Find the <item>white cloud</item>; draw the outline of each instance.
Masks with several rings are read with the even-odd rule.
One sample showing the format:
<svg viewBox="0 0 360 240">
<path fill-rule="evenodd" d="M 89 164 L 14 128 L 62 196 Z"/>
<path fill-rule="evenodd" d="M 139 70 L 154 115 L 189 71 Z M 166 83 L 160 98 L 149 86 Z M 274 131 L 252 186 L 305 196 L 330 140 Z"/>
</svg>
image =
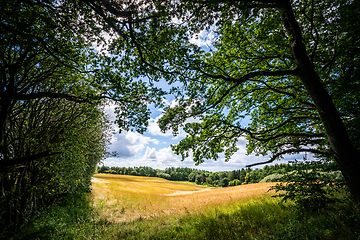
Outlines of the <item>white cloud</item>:
<svg viewBox="0 0 360 240">
<path fill-rule="evenodd" d="M 115 134 L 109 146 L 109 151 L 112 152 L 114 151 L 118 153 L 119 158 L 128 158 L 137 156 L 149 143 L 157 144 L 161 143 L 156 139 L 149 137 L 144 136 L 138 133 L 128 132 L 123 131 L 125 132 Z"/>
<path fill-rule="evenodd" d="M 104 109 L 107 115 L 107 119 L 111 122 L 112 128 L 114 133 L 110 141 L 109 150 L 110 152 L 117 151 L 119 158 L 127 158 L 134 157 L 145 148 L 149 144 L 151 143 L 156 144 L 160 144 L 159 140 L 149 137 L 147 137 L 138 133 L 123 131 L 119 134 L 119 127 L 114 123 L 116 116 L 114 112 L 116 106 L 113 102 L 108 102 Z"/>
<path fill-rule="evenodd" d="M 213 30 L 203 30 L 198 33 L 200 34 L 193 35 L 191 39 L 190 38 L 190 43 L 194 44 L 200 47 L 207 46 L 211 46 L 215 39 L 215 34 Z"/>
<path fill-rule="evenodd" d="M 175 155 L 171 150 L 170 147 L 164 148 L 157 150 L 154 148 L 149 148 L 148 146 L 145 153 L 139 161 L 142 163 L 152 164 L 155 167 L 153 168 L 164 169 L 168 167 L 178 167 L 182 165 L 184 165 L 181 161 L 179 156 Z"/>
<path fill-rule="evenodd" d="M 104 163 L 107 166 L 137 167 L 142 166 L 147 166 L 151 167 L 155 169 L 164 169 L 170 167 L 186 167 L 206 170 L 214 172 L 221 171 L 231 171 L 237 169 L 245 168 L 246 165 L 254 163 L 266 161 L 270 157 L 261 157 L 252 155 L 248 156 L 246 154 L 246 150 L 244 144 L 238 145 L 239 149 L 228 162 L 225 162 L 224 157 L 220 157 L 217 161 L 211 160 L 207 160 L 203 163 L 197 166 L 196 166 L 191 156 L 183 161 L 181 161 L 181 157 L 173 153 L 170 147 L 158 149 L 147 146 L 144 154 L 134 159 L 124 161 L 113 158 L 105 160 Z M 291 159 L 287 158 L 280 161 L 275 161 L 273 164 L 285 163 Z M 258 168 L 262 168 L 264 165 L 259 165 Z"/>
<path fill-rule="evenodd" d="M 138 166 L 136 167 L 143 166 L 147 166 L 151 167 L 155 169 L 164 169 L 170 167 L 184 167 L 189 166 L 188 161 L 184 162 L 181 162 L 180 157 L 176 155 L 171 151 L 170 147 L 157 150 L 155 148 L 151 148 L 147 145 L 144 155 L 138 158 L 124 161 L 120 161 L 115 158 L 111 158 L 104 160 L 104 165 L 109 166 L 118 166 L 131 167 Z"/>
<path fill-rule="evenodd" d="M 155 161 L 157 160 L 156 154 L 156 150 L 155 148 L 151 148 L 147 146 L 145 153 L 142 159 L 142 160 L 146 160 Z"/>
<path fill-rule="evenodd" d="M 269 160 L 269 156 L 264 157 L 251 155 L 246 155 L 246 139 L 242 137 L 239 139 L 237 145 L 239 149 L 228 162 L 225 162 L 223 154 L 218 160 L 219 161 L 207 160 L 198 166 L 196 166 L 191 156 L 183 161 L 181 161 L 181 157 L 174 154 L 169 145 L 163 145 L 177 142 L 173 140 L 179 140 L 187 135 L 186 134 L 181 127 L 178 137 L 171 137 L 171 131 L 164 133 L 161 132 L 156 122 L 162 115 L 160 115 L 149 120 L 148 134 L 151 134 L 151 137 L 142 135 L 137 133 L 123 131 L 121 134 L 117 133 L 113 135 L 112 144 L 108 146 L 110 152 L 115 151 L 119 153 L 119 158 L 109 158 L 103 161 L 106 166 L 122 166 L 126 167 L 143 166 L 148 166 L 157 169 L 164 169 L 170 167 L 187 167 L 207 170 L 210 171 L 224 171 L 244 168 L 246 165 L 265 161 Z M 273 164 L 277 164 L 286 162 L 289 160 L 302 159 L 303 154 L 298 154 L 294 155 L 286 155 L 283 161 L 274 161 Z M 109 114 L 109 120 L 114 120 L 115 116 L 114 111 L 115 105 L 110 105 L 104 109 Z M 164 100 L 165 103 L 171 106 L 175 106 L 179 102 L 176 100 L 172 100 L 171 102 Z M 196 119 L 187 119 L 187 123 L 200 121 Z M 150 144 L 155 144 L 157 147 L 149 147 Z M 264 166 L 259 164 L 258 168 L 262 168 Z"/>
<path fill-rule="evenodd" d="M 164 115 L 160 115 L 154 119 L 152 118 L 148 121 L 149 125 L 148 126 L 148 133 L 149 133 L 156 136 L 165 136 L 167 137 L 172 135 L 172 132 L 170 131 L 168 131 L 164 133 L 161 131 L 157 123 L 157 121 Z"/>
<path fill-rule="evenodd" d="M 224 157 L 220 157 L 218 161 L 208 160 L 196 167 L 191 155 L 186 159 L 182 162 L 180 156 L 174 154 L 170 147 L 163 148 L 159 149 L 153 148 L 146 146 L 146 151 L 142 156 L 138 156 L 134 159 L 129 160 L 125 161 L 119 161 L 117 165 L 120 166 L 132 167 L 137 166 L 147 166 L 151 167 L 155 169 L 164 169 L 170 167 L 187 167 L 207 170 L 210 171 L 222 171 L 238 169 L 244 168 L 246 164 L 257 162 L 264 161 L 264 158 L 260 157 L 252 156 L 247 156 L 245 146 L 246 139 L 241 139 L 238 144 L 239 150 L 232 158 L 229 162 L 225 162 Z M 104 162 L 108 167 L 111 164 L 115 164 L 116 159 L 109 159 Z"/>
<path fill-rule="evenodd" d="M 170 103 L 167 99 L 163 98 L 162 101 L 162 102 L 165 106 L 169 106 L 170 104 Z"/>
</svg>

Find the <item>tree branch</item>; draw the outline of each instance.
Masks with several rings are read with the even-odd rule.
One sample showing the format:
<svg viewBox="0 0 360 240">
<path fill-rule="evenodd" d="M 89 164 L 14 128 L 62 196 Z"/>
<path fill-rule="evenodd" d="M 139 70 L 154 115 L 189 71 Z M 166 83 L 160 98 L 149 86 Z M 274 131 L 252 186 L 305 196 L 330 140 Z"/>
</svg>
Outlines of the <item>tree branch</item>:
<svg viewBox="0 0 360 240">
<path fill-rule="evenodd" d="M 260 162 L 248 165 L 245 166 L 247 167 L 251 167 L 259 165 L 271 163 L 276 160 L 276 159 L 282 155 L 292 153 L 307 152 L 316 154 L 331 155 L 331 153 L 329 152 L 322 151 L 314 149 L 287 149 L 289 150 L 285 150 L 274 155 L 270 158 L 270 160 L 264 162 Z"/>
<path fill-rule="evenodd" d="M 79 103 L 90 103 L 92 102 L 88 99 L 75 96 L 67 94 L 61 93 L 42 92 L 29 94 L 20 94 L 18 93 L 12 94 L 8 92 L 2 94 L 2 97 L 17 100 L 27 100 L 43 98 L 63 98 L 68 100 L 71 101 Z"/>
<path fill-rule="evenodd" d="M 0 160 L 0 168 L 2 169 L 15 166 L 15 165 L 22 164 L 27 162 L 54 155 L 60 154 L 63 152 L 52 152 L 49 150 L 30 156 L 24 157 L 11 159 L 5 160 L 4 159 Z"/>
<path fill-rule="evenodd" d="M 251 138 L 262 142 L 267 142 L 274 139 L 284 137 L 304 137 L 308 138 L 321 137 L 325 137 L 325 135 L 324 134 L 320 134 L 312 133 L 314 134 L 303 132 L 305 133 L 282 133 L 265 138 L 263 138 L 260 136 L 270 131 L 275 130 L 279 128 L 283 125 L 284 125 L 289 121 L 294 119 L 290 119 L 288 120 L 276 127 L 272 129 L 267 130 L 262 133 L 260 132 L 252 132 L 244 128 L 242 128 L 238 126 L 233 125 L 223 120 L 219 120 L 223 123 L 239 130 L 250 135 Z"/>
</svg>

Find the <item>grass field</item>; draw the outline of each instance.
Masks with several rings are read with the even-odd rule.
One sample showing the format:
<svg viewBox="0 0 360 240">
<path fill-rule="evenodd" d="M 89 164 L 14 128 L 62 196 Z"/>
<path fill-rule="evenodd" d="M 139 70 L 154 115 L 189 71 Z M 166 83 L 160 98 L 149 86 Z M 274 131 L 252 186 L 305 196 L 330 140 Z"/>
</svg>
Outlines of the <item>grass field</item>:
<svg viewBox="0 0 360 240">
<path fill-rule="evenodd" d="M 93 177 L 92 192 L 87 195 L 69 196 L 38 217 L 30 228 L 19 230 L 8 239 L 85 239 L 89 240 L 124 239 L 146 239 L 150 240 L 159 239 L 210 239 L 214 240 L 235 239 L 277 239 L 282 240 L 289 239 L 347 239 L 360 239 L 360 216 L 352 205 L 344 202 L 339 202 L 326 209 L 310 215 L 303 215 L 293 209 L 297 206 L 292 202 L 282 203 L 280 198 L 271 197 L 272 193 L 267 191 L 272 183 L 251 184 L 224 188 L 211 188 L 190 184 L 168 181 L 160 178 L 156 178 L 103 174 L 98 174 Z"/>
<path fill-rule="evenodd" d="M 101 216 L 112 222 L 118 222 L 129 221 L 139 219 L 149 219 L 166 215 L 182 215 L 190 212 L 194 213 L 207 211 L 221 205 L 236 203 L 247 200 L 266 194 L 269 188 L 273 183 L 250 184 L 225 188 L 211 188 L 170 181 L 160 178 L 105 174 L 96 174 L 92 180 L 93 197 L 96 208 L 100 210 Z"/>
<path fill-rule="evenodd" d="M 353 210 L 340 204 L 318 214 L 301 218 L 293 211 L 295 206 L 291 202 L 283 204 L 280 199 L 271 197 L 274 193 L 267 191 L 275 183 L 264 183 L 250 184 L 224 188 L 211 188 L 195 185 L 170 181 L 159 178 L 154 178 L 118 175 L 104 174 L 96 174 L 93 179 L 92 201 L 102 224 L 98 231 L 98 237 L 105 239 L 360 239 L 359 230 L 359 216 L 353 214 Z"/>
</svg>

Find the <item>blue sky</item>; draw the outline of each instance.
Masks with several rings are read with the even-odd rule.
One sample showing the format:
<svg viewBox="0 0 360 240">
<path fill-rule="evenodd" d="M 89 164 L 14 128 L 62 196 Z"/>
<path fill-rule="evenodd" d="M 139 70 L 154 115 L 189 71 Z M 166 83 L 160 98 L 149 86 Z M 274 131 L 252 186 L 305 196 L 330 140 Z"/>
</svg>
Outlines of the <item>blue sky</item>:
<svg viewBox="0 0 360 240">
<path fill-rule="evenodd" d="M 191 157 L 182 161 L 180 156 L 174 154 L 171 150 L 170 145 L 177 143 L 187 135 L 182 129 L 179 135 L 175 137 L 170 132 L 162 133 L 159 128 L 156 122 L 162 113 L 161 109 L 152 108 L 152 112 L 147 131 L 143 134 L 132 132 L 122 131 L 120 134 L 117 125 L 112 125 L 115 130 L 111 142 L 108 147 L 110 152 L 116 151 L 120 157 L 112 158 L 108 158 L 103 161 L 103 165 L 110 166 L 132 167 L 147 166 L 157 169 L 164 169 L 170 167 L 187 167 L 207 170 L 210 171 L 226 171 L 244 168 L 248 164 L 265 161 L 270 157 L 262 157 L 251 155 L 246 155 L 246 139 L 240 138 L 237 145 L 240 150 L 232 156 L 231 161 L 225 162 L 224 157 L 220 157 L 217 161 L 212 160 L 208 160 L 196 167 Z M 285 163 L 289 160 L 302 159 L 303 154 L 287 156 L 282 160 L 273 163 Z M 115 115 L 113 111 L 114 106 L 109 106 L 104 109 L 111 121 L 115 120 Z M 175 104 L 174 99 L 167 104 Z M 261 164 L 258 168 L 263 168 Z"/>
<path fill-rule="evenodd" d="M 244 168 L 248 164 L 266 161 L 270 157 L 260 157 L 252 155 L 246 155 L 246 140 L 243 138 L 239 138 L 237 146 L 240 149 L 233 156 L 230 161 L 225 162 L 224 157 L 220 157 L 217 161 L 212 160 L 208 160 L 196 167 L 191 157 L 182 161 L 180 156 L 175 155 L 171 150 L 170 145 L 177 143 L 187 135 L 182 130 L 177 137 L 172 136 L 171 132 L 162 133 L 156 123 L 162 113 L 162 109 L 156 109 L 150 106 L 152 112 L 148 130 L 142 135 L 138 133 L 123 131 L 119 134 L 118 127 L 114 125 L 115 133 L 109 146 L 109 152 L 116 151 L 120 157 L 114 158 L 107 158 L 102 163 L 107 166 L 114 166 L 129 167 L 148 166 L 157 169 L 164 169 L 170 167 L 187 167 L 207 170 L 210 171 L 226 171 Z M 210 47 L 215 38 L 213 31 L 201 31 L 197 37 L 193 37 L 190 41 L 195 44 L 204 48 Z M 283 160 L 272 163 L 285 163 L 289 160 L 302 159 L 302 153 L 296 155 L 286 156 Z M 108 116 L 111 121 L 115 120 L 115 116 L 113 110 L 115 106 L 108 106 L 105 110 Z M 174 99 L 166 99 L 167 104 L 172 105 L 176 104 Z M 261 164 L 258 168 L 263 168 Z M 246 126 L 246 122 L 242 122 Z"/>
</svg>

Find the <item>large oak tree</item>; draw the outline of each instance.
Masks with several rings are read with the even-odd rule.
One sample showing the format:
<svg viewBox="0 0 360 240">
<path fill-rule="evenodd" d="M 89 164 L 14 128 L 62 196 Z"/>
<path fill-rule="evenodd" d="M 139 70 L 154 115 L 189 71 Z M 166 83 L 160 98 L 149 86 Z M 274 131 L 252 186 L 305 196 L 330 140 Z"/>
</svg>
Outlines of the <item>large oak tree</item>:
<svg viewBox="0 0 360 240">
<path fill-rule="evenodd" d="M 112 45 L 112 54 L 126 57 L 122 64 L 127 69 L 155 81 L 163 78 L 178 87 L 172 91 L 179 100 L 177 107 L 167 108 L 159 124 L 164 131 L 173 128 L 175 135 L 183 125 L 188 136 L 172 149 L 184 158 L 192 151 L 195 162 L 200 163 L 207 159 L 217 159 L 220 153 L 224 153 L 227 160 L 237 149 L 236 144 L 240 136 L 247 136 L 249 153 L 269 156 L 269 163 L 286 154 L 308 152 L 337 161 L 355 202 L 360 203 L 359 141 L 357 124 L 359 120 L 359 98 L 358 61 L 359 56 L 358 1 L 310 1 L 271 0 L 257 1 L 245 0 L 241 1 L 140 1 L 132 3 L 111 1 L 85 1 L 101 15 L 108 26 L 118 33 L 119 38 Z M 204 32 L 213 34 L 214 40 L 206 50 L 197 47 L 189 41 L 193 36 Z M 251 116 L 252 123 L 245 128 L 240 121 L 246 116 Z M 184 124 L 189 117 L 199 118 L 200 122 Z"/>
<path fill-rule="evenodd" d="M 172 149 L 186 158 L 192 150 L 195 162 L 200 163 L 206 159 L 216 159 L 223 152 L 228 160 L 237 149 L 236 144 L 240 136 L 248 136 L 248 152 L 269 156 L 270 162 L 288 153 L 311 152 L 337 161 L 356 202 L 360 203 L 359 144 L 357 125 L 359 118 L 359 88 L 358 73 L 359 65 L 358 1 L 301 1 L 279 0 L 249 1 L 113 1 L 109 0 L 57 1 L 34 1 L 3 1 L 1 15 L 1 93 L 0 97 L 1 157 L 0 163 L 7 168 L 17 165 L 43 159 L 44 154 L 51 158 L 50 148 L 34 148 L 20 152 L 10 151 L 11 130 L 16 125 L 8 125 L 18 106 L 30 106 L 34 101 L 47 102 L 52 99 L 68 101 L 74 104 L 96 104 L 101 97 L 119 101 L 119 125 L 123 128 L 144 131 L 149 113 L 146 109 L 146 104 L 153 100 L 158 100 L 162 93 L 152 86 L 162 78 L 175 86 L 171 92 L 179 98 L 178 107 L 165 109 L 164 117 L 159 122 L 164 131 L 173 128 L 175 135 L 182 125 L 189 135 Z M 212 32 L 215 40 L 206 51 L 191 43 L 190 39 L 201 31 Z M 91 44 L 103 41 L 104 32 L 112 36 L 108 53 L 99 58 L 91 48 Z M 251 116 L 253 122 L 245 128 L 240 121 L 246 116 Z M 199 118 L 200 122 L 184 124 L 189 117 Z"/>
</svg>

